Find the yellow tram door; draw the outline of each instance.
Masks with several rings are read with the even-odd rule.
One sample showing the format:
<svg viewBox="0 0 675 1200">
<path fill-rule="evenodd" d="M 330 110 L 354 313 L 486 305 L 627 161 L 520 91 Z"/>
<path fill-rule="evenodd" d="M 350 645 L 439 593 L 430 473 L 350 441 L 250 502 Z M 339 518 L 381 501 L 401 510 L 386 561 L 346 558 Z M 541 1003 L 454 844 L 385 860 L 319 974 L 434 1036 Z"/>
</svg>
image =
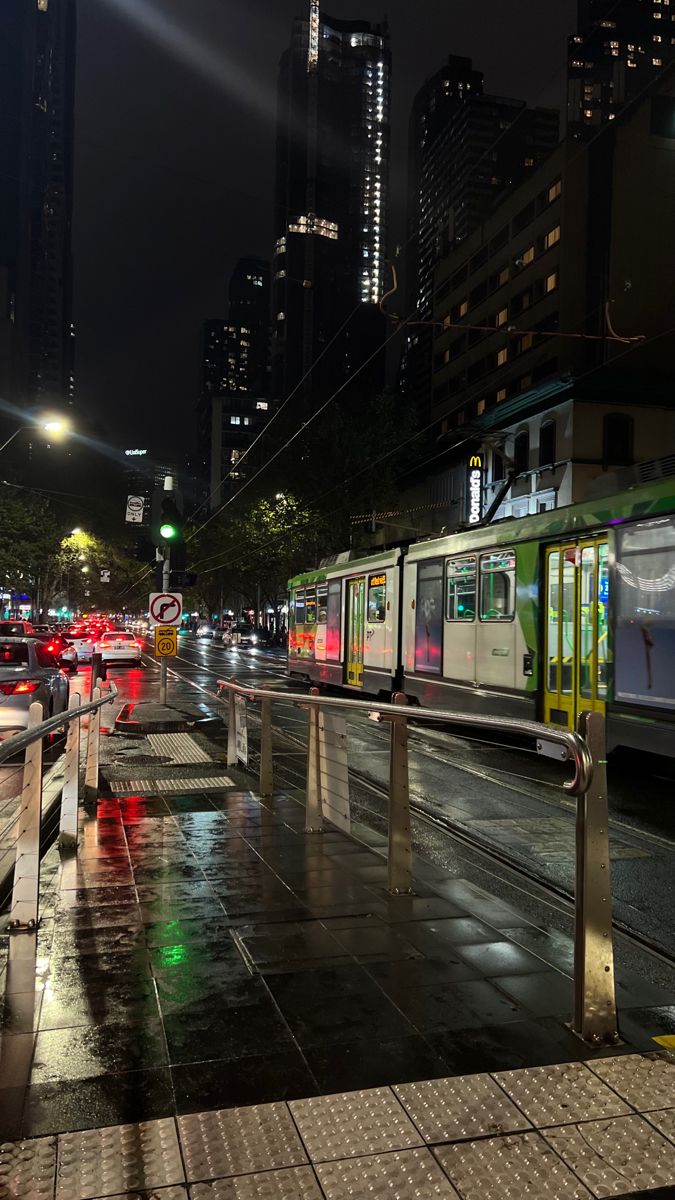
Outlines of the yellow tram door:
<svg viewBox="0 0 675 1200">
<path fill-rule="evenodd" d="M 590 539 L 579 542 L 548 547 L 546 551 L 546 587 L 544 693 L 544 721 L 574 729 L 580 712 L 586 710 L 605 712 L 609 672 L 608 616 L 609 585 L 607 540 Z"/>
<path fill-rule="evenodd" d="M 347 622 L 347 683 L 353 686 L 363 687 L 363 673 L 365 626 L 365 577 L 347 580 L 348 587 L 347 600 L 348 605 Z"/>
</svg>

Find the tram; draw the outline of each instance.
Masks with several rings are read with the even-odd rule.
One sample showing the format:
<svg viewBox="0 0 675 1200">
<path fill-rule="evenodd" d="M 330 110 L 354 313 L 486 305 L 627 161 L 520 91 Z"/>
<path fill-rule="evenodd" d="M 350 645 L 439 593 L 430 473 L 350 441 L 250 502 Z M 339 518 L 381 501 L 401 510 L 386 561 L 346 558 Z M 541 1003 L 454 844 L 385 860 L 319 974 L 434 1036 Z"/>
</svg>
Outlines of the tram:
<svg viewBox="0 0 675 1200">
<path fill-rule="evenodd" d="M 382 696 L 400 690 L 421 704 L 466 712 L 518 716 L 574 728 L 581 710 L 606 712 L 609 750 L 621 746 L 675 756 L 675 483 L 666 479 L 611 497 L 585 502 L 523 518 L 513 518 L 302 574 L 289 581 L 289 672 L 319 683 Z"/>
</svg>

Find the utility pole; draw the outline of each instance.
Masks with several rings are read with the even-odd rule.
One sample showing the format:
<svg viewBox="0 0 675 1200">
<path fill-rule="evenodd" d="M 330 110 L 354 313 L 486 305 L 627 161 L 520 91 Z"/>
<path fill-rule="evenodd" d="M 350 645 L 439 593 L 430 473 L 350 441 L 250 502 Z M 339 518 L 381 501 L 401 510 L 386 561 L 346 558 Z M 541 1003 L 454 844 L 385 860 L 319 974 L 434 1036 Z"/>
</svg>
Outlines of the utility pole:
<svg viewBox="0 0 675 1200">
<path fill-rule="evenodd" d="M 165 593 L 169 592 L 170 586 L 170 545 L 168 541 L 164 539 L 163 546 L 163 556 L 162 589 Z M 168 662 L 166 657 L 162 657 L 160 665 L 160 704 L 166 706 L 167 702 L 168 676 Z M 173 492 L 173 476 L 167 475 L 164 480 L 164 492 Z"/>
</svg>

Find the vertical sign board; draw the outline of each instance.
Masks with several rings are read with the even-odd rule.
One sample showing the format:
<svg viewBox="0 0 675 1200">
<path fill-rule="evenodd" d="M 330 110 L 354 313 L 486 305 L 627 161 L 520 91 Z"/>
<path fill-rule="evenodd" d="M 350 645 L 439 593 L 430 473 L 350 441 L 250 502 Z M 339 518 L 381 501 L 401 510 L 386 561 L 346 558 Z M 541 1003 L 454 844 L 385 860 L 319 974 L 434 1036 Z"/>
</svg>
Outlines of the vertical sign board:
<svg viewBox="0 0 675 1200">
<path fill-rule="evenodd" d="M 237 695 L 235 697 L 235 724 L 236 746 L 237 759 L 247 766 L 248 760 L 247 717 L 247 703 L 245 697 Z"/>
<path fill-rule="evenodd" d="M 131 495 L 127 496 L 125 523 L 142 524 L 144 519 L 145 500 L 144 496 Z"/>
<path fill-rule="evenodd" d="M 324 817 L 339 829 L 347 833 L 351 833 L 350 818 L 350 803 L 347 748 L 347 724 L 345 718 L 319 710 L 319 754 L 321 785 L 321 793 Z"/>
<path fill-rule="evenodd" d="M 467 473 L 467 520 L 470 525 L 479 523 L 482 517 L 483 468 L 482 456 L 475 454 L 469 458 Z"/>
</svg>

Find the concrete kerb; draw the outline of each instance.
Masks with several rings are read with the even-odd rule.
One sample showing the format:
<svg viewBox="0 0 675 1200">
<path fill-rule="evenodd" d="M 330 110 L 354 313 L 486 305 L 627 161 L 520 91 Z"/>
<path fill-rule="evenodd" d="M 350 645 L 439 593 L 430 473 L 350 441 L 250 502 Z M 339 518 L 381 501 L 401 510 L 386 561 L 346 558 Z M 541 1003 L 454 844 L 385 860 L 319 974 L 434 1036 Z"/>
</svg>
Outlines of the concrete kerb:
<svg viewBox="0 0 675 1200">
<path fill-rule="evenodd" d="M 124 705 L 114 722 L 115 731 L 140 736 L 150 733 L 202 731 L 222 724 L 222 718 L 218 715 L 205 713 L 199 709 L 186 706 L 180 709 L 148 702 L 131 702 Z"/>
</svg>

